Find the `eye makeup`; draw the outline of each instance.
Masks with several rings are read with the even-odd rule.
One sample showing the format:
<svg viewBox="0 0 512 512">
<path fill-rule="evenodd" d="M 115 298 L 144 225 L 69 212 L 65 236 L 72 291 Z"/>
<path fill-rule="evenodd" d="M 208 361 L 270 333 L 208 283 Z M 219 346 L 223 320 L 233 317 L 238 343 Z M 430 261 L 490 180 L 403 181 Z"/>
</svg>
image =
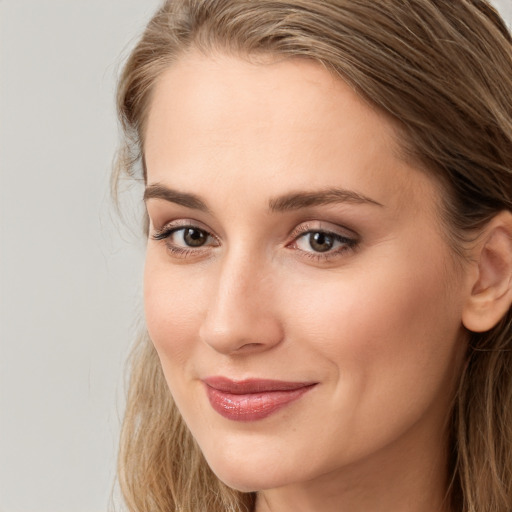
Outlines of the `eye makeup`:
<svg viewBox="0 0 512 512">
<path fill-rule="evenodd" d="M 296 251 L 299 256 L 316 262 L 331 261 L 356 248 L 359 242 L 359 238 L 353 231 L 346 229 L 337 229 L 330 227 L 325 227 L 319 222 L 309 222 L 301 224 L 294 229 L 288 237 L 291 241 L 285 244 L 285 248 Z M 182 258 L 204 256 L 212 249 L 220 246 L 221 242 L 216 236 L 206 229 L 200 226 L 194 221 L 184 219 L 166 224 L 163 228 L 156 230 L 151 236 L 152 240 L 164 242 L 167 249 L 172 256 Z"/>
</svg>

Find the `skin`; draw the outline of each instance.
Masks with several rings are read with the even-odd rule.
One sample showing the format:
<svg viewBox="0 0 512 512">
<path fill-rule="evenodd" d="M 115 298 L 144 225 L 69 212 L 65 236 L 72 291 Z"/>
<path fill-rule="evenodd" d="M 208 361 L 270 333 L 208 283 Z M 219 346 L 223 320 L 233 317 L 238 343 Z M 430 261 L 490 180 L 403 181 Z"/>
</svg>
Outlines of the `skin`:
<svg viewBox="0 0 512 512">
<path fill-rule="evenodd" d="M 446 422 L 465 347 L 461 315 L 472 286 L 463 266 L 457 264 L 438 216 L 441 187 L 432 177 L 401 157 L 394 123 L 368 105 L 345 84 L 316 63 L 298 59 L 256 63 L 226 55 L 205 56 L 192 51 L 164 72 L 156 84 L 147 120 L 145 144 L 148 192 L 146 202 L 150 223 L 145 274 L 145 305 L 147 324 L 174 399 L 213 471 L 227 484 L 243 491 L 258 491 L 257 511 L 388 511 L 427 512 L 450 510 L 444 500 L 447 484 Z M 262 420 L 247 422 L 230 421 L 211 409 L 201 378 L 221 375 L 236 380 L 259 378 L 318 383 L 298 400 Z M 345 200 L 281 210 L 275 198 L 297 193 L 322 192 L 336 188 L 365 196 L 366 201 Z M 319 252 L 312 247 L 307 231 L 326 232 L 342 236 L 329 251 Z M 204 235 L 205 245 L 190 248 L 180 229 L 192 225 Z M 156 185 L 199 199 L 167 194 L 167 198 L 155 197 Z M 172 228 L 178 231 L 157 241 L 155 235 Z"/>
</svg>

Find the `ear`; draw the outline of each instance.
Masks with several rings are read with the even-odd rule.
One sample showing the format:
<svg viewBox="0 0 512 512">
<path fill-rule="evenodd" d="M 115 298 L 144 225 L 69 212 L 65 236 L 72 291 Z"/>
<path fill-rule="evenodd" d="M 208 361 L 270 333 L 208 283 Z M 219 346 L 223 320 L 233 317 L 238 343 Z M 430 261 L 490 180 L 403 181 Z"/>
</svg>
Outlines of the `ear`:
<svg viewBox="0 0 512 512">
<path fill-rule="evenodd" d="M 475 272 L 471 274 L 471 291 L 463 310 L 462 322 L 467 329 L 474 332 L 484 332 L 493 328 L 508 311 L 512 303 L 512 212 L 504 211 L 495 216 L 483 229 L 473 250 L 473 262 Z"/>
</svg>

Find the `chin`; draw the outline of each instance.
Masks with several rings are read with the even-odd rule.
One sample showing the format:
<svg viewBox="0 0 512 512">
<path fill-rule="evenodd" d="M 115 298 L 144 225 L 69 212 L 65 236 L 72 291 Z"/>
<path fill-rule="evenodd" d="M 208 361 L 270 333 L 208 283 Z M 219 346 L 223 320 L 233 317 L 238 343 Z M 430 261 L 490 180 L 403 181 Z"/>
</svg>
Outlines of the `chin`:
<svg viewBox="0 0 512 512">
<path fill-rule="evenodd" d="M 289 481 L 269 477 L 264 470 L 247 468 L 241 471 L 240 472 L 238 467 L 227 471 L 216 472 L 214 467 L 212 469 L 217 477 L 226 485 L 231 488 L 241 492 L 256 492 L 285 486 Z"/>
<path fill-rule="evenodd" d="M 206 457 L 210 467 L 217 477 L 225 484 L 231 488 L 243 492 L 254 492 L 283 487 L 292 483 L 307 479 L 307 475 L 299 474 L 297 467 L 293 468 L 281 465 L 274 457 L 248 457 L 243 455 L 228 458 Z"/>
</svg>

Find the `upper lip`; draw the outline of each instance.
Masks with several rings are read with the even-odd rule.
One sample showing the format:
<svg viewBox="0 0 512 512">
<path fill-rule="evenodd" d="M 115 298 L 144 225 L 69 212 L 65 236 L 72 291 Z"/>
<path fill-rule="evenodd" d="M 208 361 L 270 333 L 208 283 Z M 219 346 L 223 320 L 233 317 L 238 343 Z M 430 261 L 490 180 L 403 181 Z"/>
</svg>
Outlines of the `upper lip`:
<svg viewBox="0 0 512 512">
<path fill-rule="evenodd" d="M 202 380 L 206 385 L 219 391 L 232 394 L 246 394 L 277 391 L 289 391 L 311 386 L 317 384 L 317 382 L 310 382 L 285 381 L 266 379 L 257 379 L 233 380 L 229 378 L 220 376 L 203 378 Z"/>
</svg>

